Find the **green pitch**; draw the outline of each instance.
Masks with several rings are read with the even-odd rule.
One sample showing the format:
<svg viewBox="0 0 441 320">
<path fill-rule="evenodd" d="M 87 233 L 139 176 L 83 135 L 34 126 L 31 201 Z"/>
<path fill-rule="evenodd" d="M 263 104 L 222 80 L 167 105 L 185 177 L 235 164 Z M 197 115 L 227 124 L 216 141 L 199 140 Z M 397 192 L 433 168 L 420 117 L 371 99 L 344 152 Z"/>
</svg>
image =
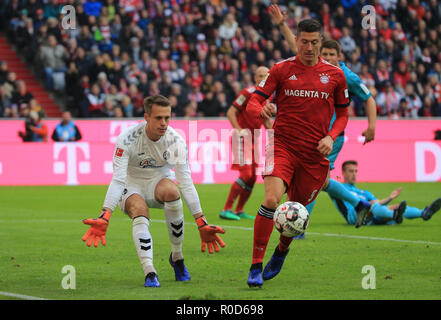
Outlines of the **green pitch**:
<svg viewBox="0 0 441 320">
<path fill-rule="evenodd" d="M 131 222 L 118 208 L 113 214 L 107 234 L 107 247 L 88 248 L 81 240 L 88 227 L 82 224 L 82 219 L 97 216 L 107 190 L 107 186 L 47 187 L 0 187 L 0 299 L 15 299 L 23 295 L 48 299 L 220 299 L 225 300 L 248 299 L 254 300 L 301 299 L 441 299 L 441 211 L 429 221 L 405 219 L 401 226 L 367 226 L 357 229 L 346 224 L 325 193 L 320 194 L 312 216 L 305 240 L 294 241 L 282 272 L 275 278 L 266 282 L 262 288 L 249 289 L 246 282 L 251 261 L 253 224 L 250 220 L 233 221 L 220 220 L 218 216 L 229 190 L 229 185 L 197 185 L 199 195 L 209 223 L 223 226 L 227 233 L 222 236 L 227 246 L 215 255 L 201 254 L 199 233 L 185 205 L 186 223 L 185 227 L 184 258 L 193 279 L 187 283 L 179 283 L 174 280 L 174 273 L 168 262 L 170 246 L 163 215 L 160 210 L 151 210 L 151 231 L 153 239 L 155 265 L 162 288 L 143 288 L 144 276 L 133 244 Z M 423 207 L 441 195 L 439 184 L 429 183 L 403 183 L 403 193 L 396 201 L 407 200 L 409 206 Z M 263 185 L 257 185 L 245 209 L 248 213 L 255 214 L 263 197 Z M 385 197 L 399 184 L 359 184 L 380 197 Z M 362 289 L 363 277 L 373 276 L 372 268 L 367 274 L 362 272 L 363 266 L 372 266 L 375 270 L 375 289 Z M 75 271 L 75 289 L 63 289 L 63 279 L 73 275 L 72 269 L 62 271 L 65 266 L 72 266 Z M 278 241 L 278 232 L 273 231 L 264 262 L 268 261 Z M 65 279 L 64 284 L 73 285 Z"/>
</svg>

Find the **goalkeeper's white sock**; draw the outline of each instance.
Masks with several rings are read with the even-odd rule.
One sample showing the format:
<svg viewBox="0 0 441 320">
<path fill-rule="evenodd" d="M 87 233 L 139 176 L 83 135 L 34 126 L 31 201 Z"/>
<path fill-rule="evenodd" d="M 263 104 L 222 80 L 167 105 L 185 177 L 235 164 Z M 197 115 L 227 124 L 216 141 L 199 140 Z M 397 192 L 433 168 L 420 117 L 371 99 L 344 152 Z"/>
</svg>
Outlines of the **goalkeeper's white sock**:
<svg viewBox="0 0 441 320">
<path fill-rule="evenodd" d="M 140 261 L 145 275 L 151 272 L 157 273 L 153 265 L 153 246 L 152 239 L 151 235 L 149 231 L 149 227 L 150 221 L 144 216 L 138 216 L 133 219 L 133 236 L 134 244 L 136 248 L 138 255 Z"/>
<path fill-rule="evenodd" d="M 164 203 L 164 209 L 166 221 L 167 226 L 172 249 L 172 261 L 183 259 L 182 249 L 182 245 L 184 237 L 184 223 L 183 206 L 182 201 L 179 197 L 179 199 L 172 201 Z"/>
</svg>

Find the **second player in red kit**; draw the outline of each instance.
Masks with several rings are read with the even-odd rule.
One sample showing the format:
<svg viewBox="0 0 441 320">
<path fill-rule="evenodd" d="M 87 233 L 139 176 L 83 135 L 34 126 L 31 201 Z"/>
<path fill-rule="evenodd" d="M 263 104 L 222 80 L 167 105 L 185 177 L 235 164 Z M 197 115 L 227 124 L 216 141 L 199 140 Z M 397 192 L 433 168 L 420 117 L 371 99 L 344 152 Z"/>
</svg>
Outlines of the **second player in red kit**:
<svg viewBox="0 0 441 320">
<path fill-rule="evenodd" d="M 224 219 L 239 220 L 243 218 L 248 219 L 254 219 L 254 216 L 249 215 L 244 212 L 244 207 L 250 196 L 257 178 L 256 173 L 258 165 L 255 153 L 259 147 L 256 148 L 257 140 L 256 134 L 260 134 L 260 129 L 263 124 L 266 129 L 271 129 L 272 123 L 270 119 L 256 118 L 251 118 L 245 110 L 252 93 L 256 90 L 256 86 L 265 78 L 269 70 L 265 66 L 261 66 L 256 69 L 254 76 L 255 85 L 246 88 L 241 91 L 233 102 L 227 113 L 228 118 L 234 130 L 232 140 L 233 159 L 231 170 L 239 170 L 239 176 L 232 185 L 224 207 L 219 216 Z M 233 212 L 233 205 L 238 198 L 235 210 Z"/>
<path fill-rule="evenodd" d="M 289 248 L 292 239 L 280 235 L 280 242 L 262 274 L 262 262 L 273 227 L 273 215 L 285 192 L 288 196 L 288 200 L 300 202 L 305 206 L 316 198 L 326 180 L 329 169 L 329 162 L 326 157 L 332 150 L 333 142 L 346 126 L 348 119 L 347 107 L 349 103 L 349 96 L 343 71 L 321 59 L 319 53 L 321 42 L 321 25 L 315 20 L 307 19 L 300 22 L 298 26 L 296 41 L 298 52 L 296 56 L 277 63 L 271 68 L 267 77 L 258 85 L 247 106 L 247 112 L 255 118 L 270 118 L 275 111 L 272 106 L 262 103 L 275 92 L 276 117 L 273 125 L 274 133 L 274 152 L 266 156 L 264 181 L 265 197 L 255 221 L 252 264 L 248 280 L 248 286 L 261 286 L 264 280 L 269 280 L 279 273 Z M 336 119 L 331 130 L 328 129 L 335 109 Z"/>
</svg>

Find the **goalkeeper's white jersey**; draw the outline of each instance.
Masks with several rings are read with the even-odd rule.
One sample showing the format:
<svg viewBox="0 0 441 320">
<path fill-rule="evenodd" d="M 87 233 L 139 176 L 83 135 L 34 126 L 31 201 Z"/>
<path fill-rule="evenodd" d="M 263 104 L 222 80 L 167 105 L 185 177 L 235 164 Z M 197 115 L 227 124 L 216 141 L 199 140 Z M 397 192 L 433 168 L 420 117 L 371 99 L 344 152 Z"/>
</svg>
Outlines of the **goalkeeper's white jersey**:
<svg viewBox="0 0 441 320">
<path fill-rule="evenodd" d="M 104 202 L 104 207 L 114 210 L 126 186 L 128 186 L 132 183 L 140 184 L 156 179 L 160 176 L 175 176 L 182 196 L 192 214 L 202 212 L 198 195 L 193 183 L 188 162 L 188 155 L 187 146 L 184 140 L 174 129 L 169 126 L 165 134 L 157 141 L 153 141 L 149 139 L 146 133 L 146 122 L 141 123 L 130 127 L 123 131 L 117 139 L 113 159 L 113 177 L 108 189 Z"/>
</svg>

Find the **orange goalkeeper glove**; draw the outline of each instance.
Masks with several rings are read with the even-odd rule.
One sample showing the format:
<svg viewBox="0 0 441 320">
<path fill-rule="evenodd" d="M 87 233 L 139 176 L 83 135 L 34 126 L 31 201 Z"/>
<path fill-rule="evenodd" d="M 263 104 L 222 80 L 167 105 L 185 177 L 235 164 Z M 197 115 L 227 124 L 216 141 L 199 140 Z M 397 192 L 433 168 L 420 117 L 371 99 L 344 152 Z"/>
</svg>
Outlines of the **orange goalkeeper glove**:
<svg viewBox="0 0 441 320">
<path fill-rule="evenodd" d="M 98 247 L 99 242 L 101 239 L 102 245 L 106 246 L 106 241 L 105 236 L 108 225 L 110 220 L 111 212 L 103 209 L 100 216 L 98 218 L 90 219 L 83 219 L 83 223 L 91 226 L 87 232 L 86 232 L 82 238 L 82 242 L 87 240 L 87 245 L 89 248 L 93 242 L 94 247 Z"/>
<path fill-rule="evenodd" d="M 195 220 L 198 227 L 200 234 L 202 244 L 201 245 L 201 251 L 204 253 L 207 247 L 210 254 L 214 252 L 219 252 L 219 244 L 222 248 L 226 246 L 221 238 L 216 234 L 219 233 L 225 234 L 225 230 L 218 226 L 208 224 L 206 219 L 204 215 L 203 215 Z"/>
</svg>

